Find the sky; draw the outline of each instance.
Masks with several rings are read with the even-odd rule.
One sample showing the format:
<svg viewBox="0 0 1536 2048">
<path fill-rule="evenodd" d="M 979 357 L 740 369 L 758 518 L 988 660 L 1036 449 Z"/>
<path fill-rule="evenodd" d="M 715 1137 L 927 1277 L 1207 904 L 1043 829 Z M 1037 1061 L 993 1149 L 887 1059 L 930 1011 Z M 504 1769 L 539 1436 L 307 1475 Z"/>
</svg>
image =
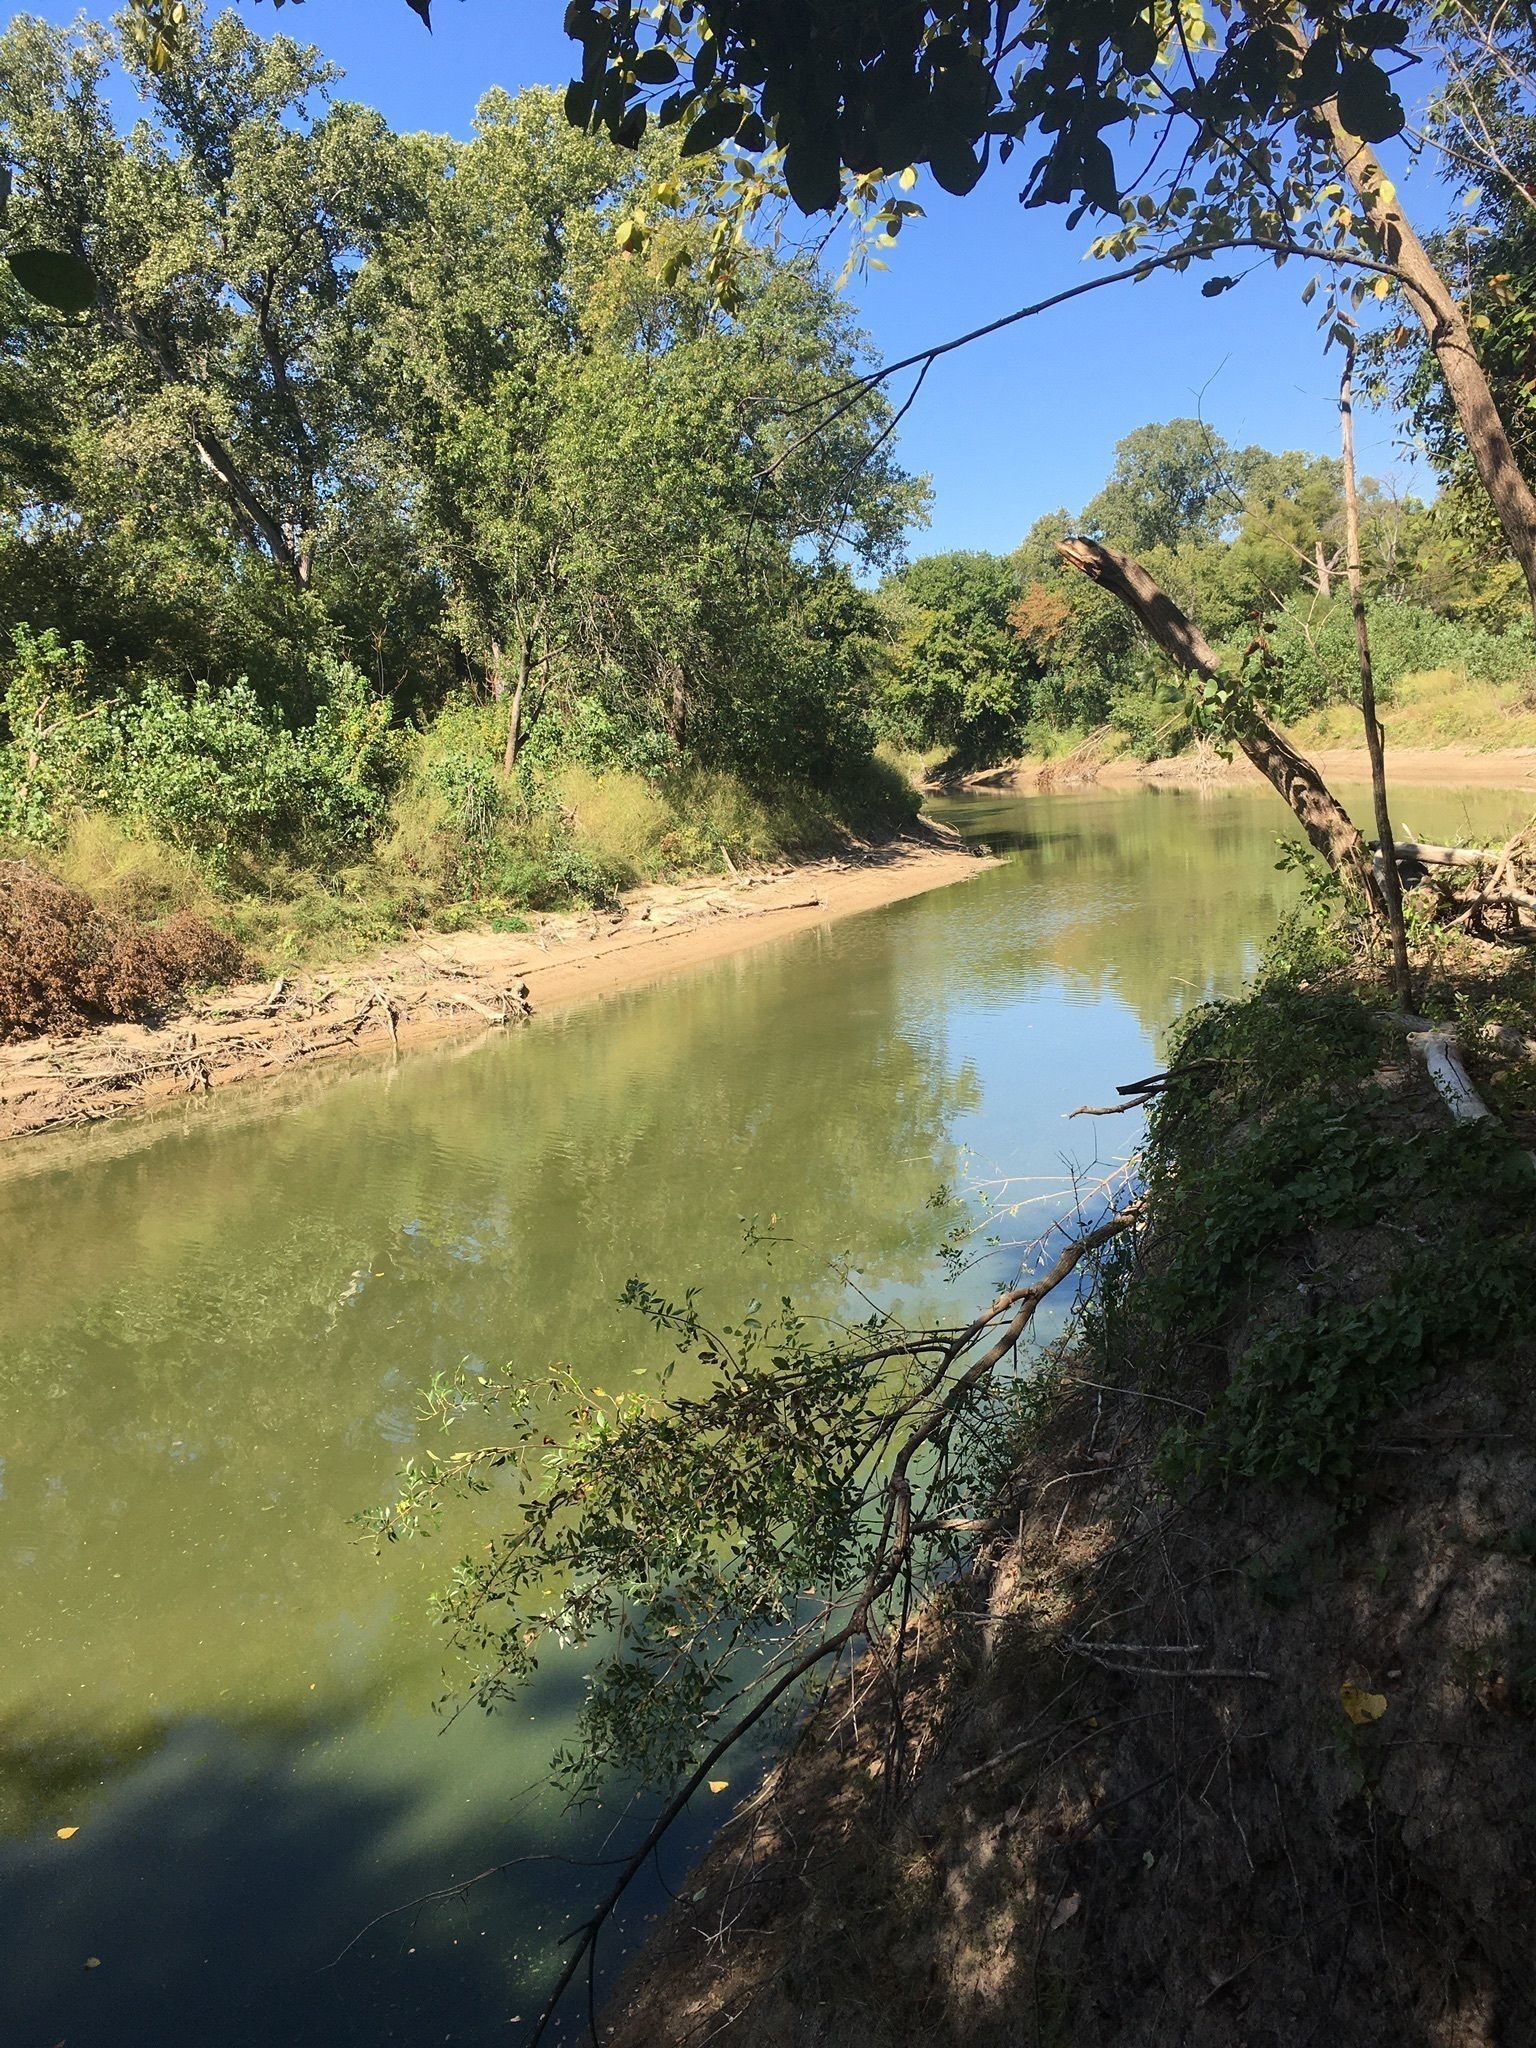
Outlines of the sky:
<svg viewBox="0 0 1536 2048">
<path fill-rule="evenodd" d="M 1103 483 L 1118 439 L 1145 422 L 1197 413 L 1232 443 L 1337 452 L 1337 356 L 1324 356 L 1314 312 L 1299 305 L 1303 274 L 1294 263 L 1281 274 L 1262 267 L 1238 289 L 1206 301 L 1199 285 L 1211 268 L 1115 286 L 975 344 L 936 365 L 899 430 L 904 465 L 933 480 L 932 524 L 912 550 L 1014 548 L 1036 518 L 1061 506 L 1076 513 Z M 430 36 L 402 0 L 309 0 L 275 9 L 271 0 L 239 0 L 239 12 L 265 33 L 279 28 L 317 46 L 347 74 L 337 92 L 377 107 L 394 127 L 467 135 L 475 102 L 488 88 L 566 83 L 577 47 L 562 34 L 563 0 L 435 0 Z M 1091 226 L 1069 235 L 1059 209 L 1025 210 L 1008 167 L 993 170 L 963 201 L 947 197 L 925 175 L 915 194 L 928 216 L 905 230 L 886 270 L 852 282 L 848 291 L 878 357 L 893 361 L 1101 272 L 1085 254 Z M 1361 471 L 1425 489 L 1425 477 L 1391 415 L 1362 410 L 1357 425 Z M 61 0 L 33 0 L 27 12 L 66 22 L 78 11 Z M 1412 177 L 1392 169 L 1412 213 Z"/>
</svg>

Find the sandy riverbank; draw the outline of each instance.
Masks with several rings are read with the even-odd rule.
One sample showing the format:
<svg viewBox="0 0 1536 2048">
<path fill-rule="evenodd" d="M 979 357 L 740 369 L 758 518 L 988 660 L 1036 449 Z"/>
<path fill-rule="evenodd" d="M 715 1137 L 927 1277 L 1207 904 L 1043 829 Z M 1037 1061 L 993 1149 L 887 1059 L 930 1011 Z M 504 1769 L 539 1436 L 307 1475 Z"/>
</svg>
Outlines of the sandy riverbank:
<svg viewBox="0 0 1536 2048">
<path fill-rule="evenodd" d="M 1064 760 L 1025 759 L 967 777 L 960 787 L 973 790 L 1089 786 L 1190 788 L 1262 782 L 1262 777 L 1240 753 L 1227 760 L 1212 751 L 1195 751 L 1146 764 L 1128 754 L 1096 765 Z M 1466 747 L 1395 748 L 1388 744 L 1388 777 L 1402 785 L 1529 790 L 1536 797 L 1536 748 L 1482 751 Z M 1371 769 L 1364 748 L 1313 751 L 1302 747 L 1329 783 L 1367 783 Z"/>
<path fill-rule="evenodd" d="M 1483 752 L 1464 747 L 1428 748 L 1391 748 L 1386 755 L 1390 782 L 1420 787 L 1488 788 L 1536 791 L 1536 748 Z M 1211 777 L 1209 758 L 1192 755 L 1146 765 L 1131 761 L 1116 761 L 1101 771 L 1098 780 L 1109 785 L 1146 781 L 1165 786 L 1195 786 Z M 1305 751 L 1329 784 L 1366 783 L 1370 776 L 1369 760 L 1364 748 Z M 1263 780 L 1244 756 L 1236 755 L 1230 764 L 1215 760 L 1218 779 L 1248 782 Z"/>
<path fill-rule="evenodd" d="M 627 892 L 616 911 L 533 918 L 528 931 L 422 934 L 370 957 L 269 982 L 232 987 L 200 999 L 157 1026 L 111 1025 L 70 1038 L 52 1034 L 0 1046 L 0 1141 L 100 1123 L 170 1102 L 224 1091 L 235 1083 L 301 1072 L 344 1057 L 390 1052 L 444 1035 L 518 1023 L 530 1014 L 591 1000 L 820 924 L 959 881 L 989 865 L 940 828 L 926 827 L 908 838 L 801 865 Z"/>
</svg>

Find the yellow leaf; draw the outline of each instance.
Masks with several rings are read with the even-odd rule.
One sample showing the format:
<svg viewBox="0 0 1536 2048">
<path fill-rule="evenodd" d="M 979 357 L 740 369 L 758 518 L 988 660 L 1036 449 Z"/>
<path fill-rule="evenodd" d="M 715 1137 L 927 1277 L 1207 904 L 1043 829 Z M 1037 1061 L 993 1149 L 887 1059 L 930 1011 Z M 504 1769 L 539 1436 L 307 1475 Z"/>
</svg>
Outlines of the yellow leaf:
<svg viewBox="0 0 1536 2048">
<path fill-rule="evenodd" d="M 918 180 L 918 174 L 915 167 L 909 166 L 900 173 L 899 182 L 901 189 L 909 191 L 914 188 Z"/>
<path fill-rule="evenodd" d="M 729 1781 L 721 1780 L 711 1780 L 708 1787 L 711 1793 L 718 1794 L 728 1789 Z"/>
<path fill-rule="evenodd" d="M 1383 275 L 1377 277 L 1372 288 L 1378 300 L 1383 300 L 1388 296 L 1392 287 L 1390 278 Z"/>
<path fill-rule="evenodd" d="M 1346 1715 L 1353 1724 L 1362 1725 L 1379 1720 L 1387 1711 L 1388 1701 L 1385 1695 L 1364 1690 L 1345 1680 L 1340 1687 L 1341 1704 Z"/>
<path fill-rule="evenodd" d="M 61 1840 L 70 1840 L 78 1831 L 78 1826 L 72 1825 L 56 1829 L 56 1837 Z"/>
<path fill-rule="evenodd" d="M 94 1970 L 102 1966 L 100 1957 L 90 1956 L 85 1959 L 84 1968 L 87 1970 Z"/>
</svg>

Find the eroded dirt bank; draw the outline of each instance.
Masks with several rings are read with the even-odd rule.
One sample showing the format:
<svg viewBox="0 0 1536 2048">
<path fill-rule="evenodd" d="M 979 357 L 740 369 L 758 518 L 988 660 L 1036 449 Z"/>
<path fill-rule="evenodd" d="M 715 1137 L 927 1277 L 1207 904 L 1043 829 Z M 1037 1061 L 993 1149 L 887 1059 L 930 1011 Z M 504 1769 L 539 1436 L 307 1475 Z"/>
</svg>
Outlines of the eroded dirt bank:
<svg viewBox="0 0 1536 2048">
<path fill-rule="evenodd" d="M 1148 1239 L 1096 1347 L 1071 1359 L 970 1561 L 903 1631 L 836 1683 L 790 1753 L 727 1825 L 611 2002 L 604 2048 L 611 2048 L 1241 2048 L 1531 2048 L 1536 2031 L 1536 1339 L 1525 1303 L 1536 1250 L 1536 1184 L 1483 1125 L 1456 1133 L 1418 1062 L 1386 1034 L 1379 1056 L 1364 1037 L 1335 1085 L 1320 1050 L 1308 1099 L 1206 1060 L 1177 1108 L 1176 1137 L 1213 1089 L 1224 1098 L 1198 1148 L 1165 1143 Z M 1231 1187 L 1202 1188 L 1226 1158 L 1256 1205 L 1220 1235 Z M 1268 1056 L 1326 1000 L 1301 988 L 1266 1042 Z M 1208 1285 L 1218 1306 L 1187 1342 L 1189 1307 Z M 1459 1306 L 1426 1340 L 1435 1295 L 1456 1288 Z"/>
<path fill-rule="evenodd" d="M 157 1026 L 110 1025 L 73 1037 L 50 1034 L 0 1046 L 0 1141 L 110 1120 L 169 1101 L 306 1069 L 340 1057 L 379 1053 L 452 1033 L 514 1023 L 531 1013 L 597 998 L 833 919 L 964 880 L 989 864 L 940 827 L 925 827 L 920 834 L 811 863 L 629 891 L 615 911 L 532 918 L 528 932 L 425 934 L 358 961 L 228 988 L 199 1000 Z"/>
</svg>

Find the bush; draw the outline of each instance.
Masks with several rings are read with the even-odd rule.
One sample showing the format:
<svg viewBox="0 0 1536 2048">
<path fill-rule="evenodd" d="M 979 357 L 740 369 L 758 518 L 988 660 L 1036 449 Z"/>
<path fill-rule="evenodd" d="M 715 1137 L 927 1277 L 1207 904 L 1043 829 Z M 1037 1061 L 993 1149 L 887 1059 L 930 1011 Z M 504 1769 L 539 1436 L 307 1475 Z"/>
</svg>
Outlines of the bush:
<svg viewBox="0 0 1536 2048">
<path fill-rule="evenodd" d="M 1477 683 L 1502 685 L 1526 677 L 1536 666 L 1536 641 L 1526 619 L 1504 633 L 1453 621 L 1417 604 L 1376 602 L 1368 608 L 1373 664 L 1379 696 L 1388 704 L 1400 678 L 1421 671 L 1453 670 Z M 1282 608 L 1269 638 L 1277 662 L 1265 684 L 1273 707 L 1282 719 L 1293 719 L 1335 703 L 1358 703 L 1359 673 L 1352 617 L 1347 599 L 1341 595 L 1320 612 L 1313 600 L 1292 599 Z"/>
<path fill-rule="evenodd" d="M 241 968 L 240 948 L 230 936 L 192 912 L 180 911 L 157 927 L 103 912 L 84 893 L 66 886 L 27 861 L 0 862 L 0 1041 L 48 1031 L 77 1032 L 93 1021 L 146 1020 L 165 1010 L 190 985 L 229 979 Z"/>
<path fill-rule="evenodd" d="M 190 694 L 156 677 L 145 678 L 133 697 L 91 704 L 87 650 L 21 625 L 12 630 L 13 655 L 0 701 L 7 741 L 0 748 L 0 829 L 42 844 L 58 844 L 72 811 L 104 811 L 196 854 L 222 873 L 238 855 L 285 852 L 322 861 L 365 844 L 380 822 L 401 765 L 400 739 L 390 731 L 388 704 L 372 699 L 365 677 L 347 664 L 324 659 L 314 667 L 314 721 L 299 729 L 288 728 L 244 680 L 221 690 L 199 682 Z"/>
</svg>

